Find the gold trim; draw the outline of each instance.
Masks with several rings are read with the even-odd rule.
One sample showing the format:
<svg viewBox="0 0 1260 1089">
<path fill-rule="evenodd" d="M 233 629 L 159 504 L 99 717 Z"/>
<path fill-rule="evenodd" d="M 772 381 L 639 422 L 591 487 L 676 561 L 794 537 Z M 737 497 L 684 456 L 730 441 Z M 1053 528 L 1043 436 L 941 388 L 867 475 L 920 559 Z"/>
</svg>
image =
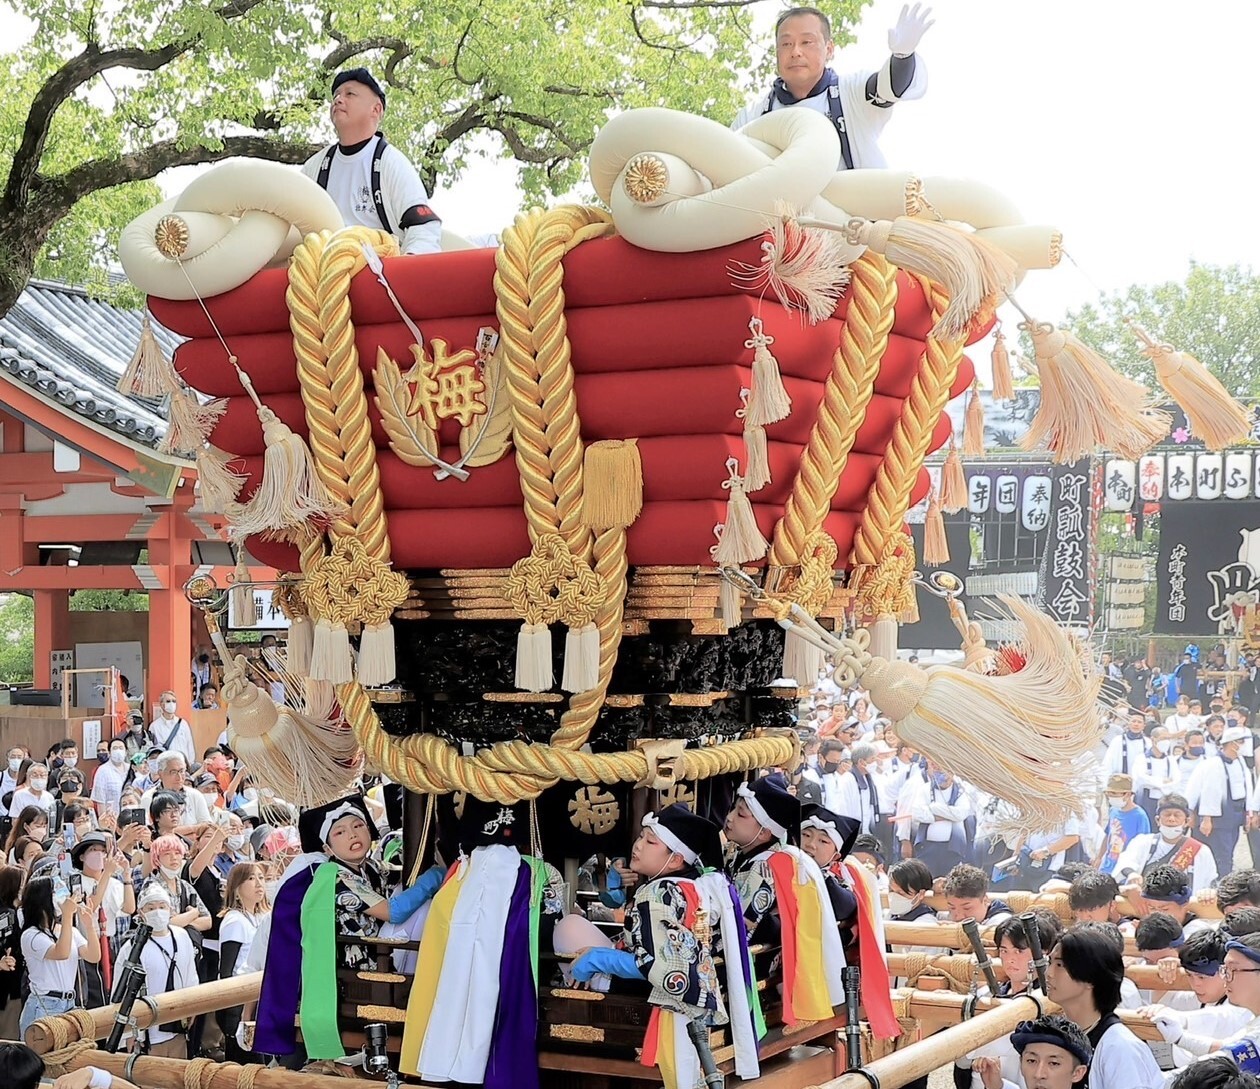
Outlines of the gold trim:
<svg viewBox="0 0 1260 1089">
<path fill-rule="evenodd" d="M 367 1020 L 386 1021 L 392 1023 L 406 1023 L 406 1011 L 397 1007 L 377 1005 L 357 1005 L 356 1010 L 356 1016 Z"/>
<path fill-rule="evenodd" d="M 604 707 L 617 708 L 631 708 L 644 706 L 645 700 L 644 695 L 624 694 L 614 694 L 606 697 L 604 703 Z"/>
<path fill-rule="evenodd" d="M 716 691 L 707 693 L 673 693 L 669 695 L 668 700 L 670 706 L 685 707 L 708 707 L 721 700 L 729 698 L 732 694 L 728 691 Z"/>
<path fill-rule="evenodd" d="M 571 1000 L 595 1002 L 604 1000 L 605 993 L 582 989 L 570 988 L 551 988 L 550 996 Z"/>
<path fill-rule="evenodd" d="M 369 982 L 388 983 L 406 983 L 409 977 L 401 974 L 388 972 L 362 971 L 358 971 L 355 976 L 361 980 Z"/>
<path fill-rule="evenodd" d="M 596 1026 L 554 1024 L 549 1026 L 548 1033 L 551 1038 L 583 1043 L 604 1043 L 605 1035 L 603 1028 Z"/>
<path fill-rule="evenodd" d="M 523 692 L 491 692 L 483 693 L 482 700 L 489 702 L 512 704 L 556 704 L 564 702 L 565 698 L 564 694 L 545 692 L 537 693 Z"/>
<path fill-rule="evenodd" d="M 394 704 L 413 703 L 416 699 L 415 695 L 409 691 L 401 689 L 378 689 L 367 687 L 366 690 L 372 702 L 376 704 Z"/>
</svg>

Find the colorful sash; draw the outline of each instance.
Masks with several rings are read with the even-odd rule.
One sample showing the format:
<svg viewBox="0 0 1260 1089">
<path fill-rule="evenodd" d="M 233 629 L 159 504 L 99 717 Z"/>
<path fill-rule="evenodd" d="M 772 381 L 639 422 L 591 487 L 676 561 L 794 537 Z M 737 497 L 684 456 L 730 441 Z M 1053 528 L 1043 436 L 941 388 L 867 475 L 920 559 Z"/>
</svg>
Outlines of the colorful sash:
<svg viewBox="0 0 1260 1089">
<path fill-rule="evenodd" d="M 302 959 L 301 968 L 300 1019 L 304 1046 L 309 1060 L 344 1058 L 337 1015 L 335 898 L 339 867 L 336 862 L 328 861 L 319 866 L 302 900 L 300 914 Z"/>
<path fill-rule="evenodd" d="M 843 864 L 858 902 L 857 926 L 859 943 L 861 1000 L 866 1017 L 876 1039 L 892 1039 L 901 1035 L 901 1029 L 891 1003 L 891 983 L 884 955 L 882 917 L 879 912 L 879 897 L 872 887 L 873 877 L 859 864 L 847 863 Z"/>
</svg>

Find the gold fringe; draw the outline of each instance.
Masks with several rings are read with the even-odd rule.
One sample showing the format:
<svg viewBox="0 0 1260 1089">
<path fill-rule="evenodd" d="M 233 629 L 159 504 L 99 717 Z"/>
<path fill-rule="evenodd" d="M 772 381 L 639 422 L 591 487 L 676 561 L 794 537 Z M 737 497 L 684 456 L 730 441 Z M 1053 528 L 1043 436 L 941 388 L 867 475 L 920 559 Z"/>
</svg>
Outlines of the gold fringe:
<svg viewBox="0 0 1260 1089">
<path fill-rule="evenodd" d="M 1101 356 L 1068 331 L 1055 328 L 1051 324 L 1027 320 L 1019 326 L 1032 335 L 1041 385 L 1041 404 L 1021 444 L 1026 449 L 1046 446 L 1057 463 L 1071 463 L 1101 447 L 1134 461 L 1167 433 L 1171 417 L 1155 410 L 1148 388 L 1117 373 Z"/>
<path fill-rule="evenodd" d="M 993 398 L 1000 401 L 1014 399 L 1013 375 L 1010 355 L 1006 346 L 1004 335 L 1000 329 L 996 332 L 991 358 L 993 377 Z"/>
<path fill-rule="evenodd" d="M 943 467 L 939 492 L 940 503 L 943 510 L 953 513 L 967 507 L 969 503 L 968 487 L 960 453 L 951 434 L 948 451 Z"/>
<path fill-rule="evenodd" d="M 149 314 L 145 312 L 142 319 L 142 330 L 137 347 L 117 386 L 118 390 L 129 395 L 152 398 L 161 397 L 178 391 L 181 384 L 170 361 L 166 359 L 153 333 Z"/>
<path fill-rule="evenodd" d="M 1188 353 L 1175 350 L 1169 345 L 1156 342 L 1144 328 L 1134 323 L 1130 323 L 1132 331 L 1143 344 L 1143 354 L 1153 361 L 1156 375 L 1161 386 L 1184 411 L 1193 435 L 1204 443 L 1209 449 L 1218 450 L 1247 438 L 1250 433 L 1250 422 L 1247 412 L 1229 393 L 1218 379 L 1198 360 Z"/>
<path fill-rule="evenodd" d="M 950 556 L 939 496 L 935 490 L 930 495 L 925 522 L 922 560 L 926 566 L 940 566 L 949 562 Z"/>
<path fill-rule="evenodd" d="M 643 480 L 641 456 L 636 439 L 622 440 L 599 440 L 588 445 L 584 453 L 581 519 L 583 524 L 597 530 L 628 527 L 638 518 L 643 506 Z"/>
<path fill-rule="evenodd" d="M 983 457 L 985 453 L 984 434 L 984 411 L 978 384 L 973 382 L 965 413 L 963 440 L 963 452 L 970 457 Z"/>
</svg>

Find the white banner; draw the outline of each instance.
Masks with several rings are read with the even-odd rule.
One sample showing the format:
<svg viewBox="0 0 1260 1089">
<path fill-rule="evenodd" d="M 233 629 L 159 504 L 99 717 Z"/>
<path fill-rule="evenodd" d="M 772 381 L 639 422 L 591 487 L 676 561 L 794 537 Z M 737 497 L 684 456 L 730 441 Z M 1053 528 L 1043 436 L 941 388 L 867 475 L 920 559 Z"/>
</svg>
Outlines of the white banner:
<svg viewBox="0 0 1260 1089">
<path fill-rule="evenodd" d="M 1223 461 L 1222 454 L 1205 452 L 1197 455 L 1195 464 L 1196 498 L 1203 500 L 1219 499 L 1222 493 Z"/>
<path fill-rule="evenodd" d="M 1051 477 L 1042 475 L 1032 475 L 1026 478 L 1022 500 L 1021 521 L 1024 528 L 1032 533 L 1045 529 L 1049 522 L 1051 506 Z"/>
<path fill-rule="evenodd" d="M 1112 631 L 1133 630 L 1140 629 L 1145 623 L 1145 610 L 1142 606 L 1132 608 L 1111 608 L 1107 610 L 1107 628 Z"/>
<path fill-rule="evenodd" d="M 1192 454 L 1170 454 L 1167 458 L 1167 476 L 1166 489 L 1168 498 L 1172 500 L 1188 500 L 1194 495 L 1194 459 Z"/>
<path fill-rule="evenodd" d="M 1121 582 L 1112 584 L 1109 590 L 1110 601 L 1114 605 L 1140 605 L 1145 603 L 1146 589 L 1145 583 L 1137 582 Z"/>
<path fill-rule="evenodd" d="M 992 500 L 992 479 L 985 475 L 973 475 L 968 479 L 969 511 L 974 514 L 986 513 L 990 508 Z"/>
<path fill-rule="evenodd" d="M 1225 454 L 1224 467 L 1223 492 L 1226 497 L 1235 500 L 1249 498 L 1252 493 L 1252 453 L 1235 451 Z"/>
<path fill-rule="evenodd" d="M 1139 462 L 1139 494 L 1144 501 L 1151 502 L 1160 500 L 1164 493 L 1164 456 L 1160 454 L 1151 454 L 1141 458 Z"/>
<path fill-rule="evenodd" d="M 63 670 L 74 668 L 74 650 L 52 650 L 50 654 L 50 688 L 59 691 L 63 688 Z"/>
<path fill-rule="evenodd" d="M 1112 459 L 1106 462 L 1104 473 L 1104 501 L 1106 510 L 1112 512 L 1125 512 L 1132 510 L 1136 488 L 1136 475 L 1137 469 L 1135 463 L 1128 460 Z"/>
<path fill-rule="evenodd" d="M 1147 568 L 1146 563 L 1141 557 L 1127 556 L 1110 556 L 1109 561 L 1109 573 L 1111 578 L 1115 580 L 1144 580 L 1147 576 Z"/>
<path fill-rule="evenodd" d="M 994 504 L 997 511 L 1001 513 L 1012 513 L 1017 509 L 1019 501 L 1019 483 L 1018 478 L 1012 475 L 1002 475 L 997 478 L 995 492 Z"/>
<path fill-rule="evenodd" d="M 1006 594 L 1030 598 L 1038 593 L 1038 575 L 1035 571 L 1018 573 L 968 576 L 966 580 L 966 593 L 970 596 L 994 596 Z"/>
</svg>

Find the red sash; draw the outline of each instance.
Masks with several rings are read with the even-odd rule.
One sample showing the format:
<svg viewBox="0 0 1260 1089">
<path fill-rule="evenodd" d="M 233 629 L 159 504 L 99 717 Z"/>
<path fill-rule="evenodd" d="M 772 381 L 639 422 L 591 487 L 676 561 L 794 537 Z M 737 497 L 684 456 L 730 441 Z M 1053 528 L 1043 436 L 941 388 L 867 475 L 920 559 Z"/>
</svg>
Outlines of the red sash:
<svg viewBox="0 0 1260 1089">
<path fill-rule="evenodd" d="M 859 877 L 855 876 L 849 881 L 858 902 L 857 923 L 859 946 L 861 997 L 865 1014 L 875 1037 L 881 1039 L 892 1039 L 901 1035 L 901 1029 L 891 1003 L 891 983 L 883 953 L 872 925 L 873 913 L 879 909 L 879 905 L 872 903 L 868 887 Z M 845 862 L 844 866 L 851 870 L 855 864 Z"/>
</svg>

